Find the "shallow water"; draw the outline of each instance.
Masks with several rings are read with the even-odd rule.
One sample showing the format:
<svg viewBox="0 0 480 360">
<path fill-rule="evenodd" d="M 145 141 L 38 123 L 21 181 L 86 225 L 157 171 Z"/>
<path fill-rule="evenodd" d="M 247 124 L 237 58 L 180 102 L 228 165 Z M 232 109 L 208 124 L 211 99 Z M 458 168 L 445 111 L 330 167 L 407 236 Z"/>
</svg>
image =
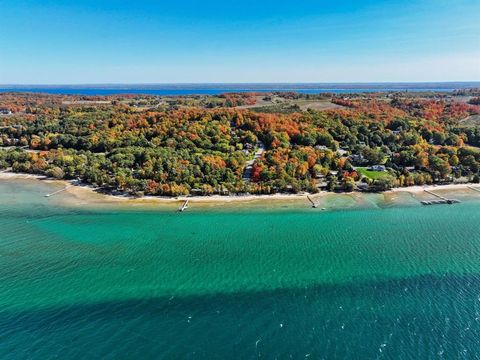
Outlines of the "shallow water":
<svg viewBox="0 0 480 360">
<path fill-rule="evenodd" d="M 61 198 L 44 198 L 53 186 L 43 182 L 0 181 L 0 359 L 158 359 L 183 358 L 198 359 L 302 358 L 322 359 L 480 359 L 480 217 L 480 198 L 475 192 L 459 194 L 464 202 L 453 205 L 423 207 L 410 194 L 351 196 L 327 196 L 321 200 L 326 212 L 287 202 L 281 207 L 259 205 L 239 208 L 192 208 L 181 214 L 166 208 L 162 210 L 67 205 Z"/>
</svg>

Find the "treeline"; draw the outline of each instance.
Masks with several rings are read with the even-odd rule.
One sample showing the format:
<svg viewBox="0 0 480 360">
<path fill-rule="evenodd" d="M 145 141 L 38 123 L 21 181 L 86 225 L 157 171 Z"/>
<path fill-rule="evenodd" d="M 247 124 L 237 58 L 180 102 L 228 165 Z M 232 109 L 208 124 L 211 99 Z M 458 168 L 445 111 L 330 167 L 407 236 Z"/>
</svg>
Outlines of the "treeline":
<svg viewBox="0 0 480 360">
<path fill-rule="evenodd" d="M 202 195 L 235 193 L 316 192 L 320 187 L 333 191 L 351 191 L 362 182 L 374 190 L 384 190 L 394 186 L 446 182 L 462 177 L 469 181 L 477 181 L 480 165 L 480 126 L 463 127 L 461 120 L 467 116 L 480 113 L 480 106 L 470 104 L 398 97 L 388 101 L 376 97 L 335 100 L 346 108 L 323 111 L 311 110 L 289 114 L 261 113 L 229 108 L 207 109 L 197 107 L 163 110 L 139 109 L 120 101 L 104 104 L 64 104 L 64 98 L 51 95 L 0 95 L 0 105 L 24 109 L 20 112 L 0 119 L 0 168 L 21 172 L 44 174 L 57 178 L 78 179 L 111 191 L 120 191 L 141 194 L 174 196 L 192 194 Z M 385 176 L 375 180 L 364 176 L 356 169 L 373 165 L 385 166 Z M 249 179 L 244 177 L 247 163 L 252 158 L 260 141 L 267 150 L 254 162 Z M 253 95 L 241 95 L 243 100 L 253 101 Z M 236 100 L 228 94 L 225 99 Z"/>
</svg>

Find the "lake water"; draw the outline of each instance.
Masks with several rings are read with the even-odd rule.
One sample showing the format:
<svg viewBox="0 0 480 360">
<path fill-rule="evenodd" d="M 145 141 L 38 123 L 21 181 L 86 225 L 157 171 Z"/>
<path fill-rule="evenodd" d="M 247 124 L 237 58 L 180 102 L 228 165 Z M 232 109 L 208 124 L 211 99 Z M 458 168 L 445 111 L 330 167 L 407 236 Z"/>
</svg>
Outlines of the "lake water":
<svg viewBox="0 0 480 360">
<path fill-rule="evenodd" d="M 45 182 L 0 181 L 0 359 L 219 359 L 480 359 L 480 193 L 464 196 L 461 204 L 424 207 L 412 198 L 395 207 L 378 196 L 367 197 L 364 205 L 343 210 L 320 211 L 301 206 L 233 208 L 192 208 L 180 214 L 167 209 L 118 207 L 74 206 L 64 200 L 68 194 L 44 198 L 53 187 Z M 340 202 L 331 198 L 325 206 Z"/>
<path fill-rule="evenodd" d="M 149 95 L 215 95 L 230 92 L 259 92 L 292 91 L 307 94 L 330 93 L 344 94 L 362 92 L 408 91 L 414 92 L 435 91 L 451 92 L 456 89 L 466 89 L 480 87 L 480 82 L 449 82 L 447 83 L 335 83 L 265 84 L 191 84 L 127 85 L 38 85 L 0 85 L 0 92 L 25 92 L 59 94 L 86 95 L 144 94 Z"/>
</svg>

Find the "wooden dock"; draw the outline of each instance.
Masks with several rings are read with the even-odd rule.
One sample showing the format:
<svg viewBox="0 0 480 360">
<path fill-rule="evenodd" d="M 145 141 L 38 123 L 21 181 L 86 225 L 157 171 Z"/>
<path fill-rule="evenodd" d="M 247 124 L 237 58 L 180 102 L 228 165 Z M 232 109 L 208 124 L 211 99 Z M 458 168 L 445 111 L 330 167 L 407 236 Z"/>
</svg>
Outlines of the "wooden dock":
<svg viewBox="0 0 480 360">
<path fill-rule="evenodd" d="M 422 205 L 430 205 L 449 204 L 460 203 L 460 201 L 456 199 L 449 199 L 442 196 L 433 192 L 428 190 L 423 190 L 427 193 L 439 199 L 437 200 L 429 200 L 421 201 Z"/>
<path fill-rule="evenodd" d="M 317 208 L 318 206 L 318 204 L 314 202 L 312 198 L 308 195 L 307 194 L 307 199 L 309 200 L 312 205 L 313 208 Z"/>
<path fill-rule="evenodd" d="M 475 191 L 480 192 L 480 189 L 478 188 L 476 188 L 472 186 L 468 186 L 468 188 Z"/>
<path fill-rule="evenodd" d="M 456 199 L 448 199 L 444 200 L 438 199 L 440 200 L 433 200 L 421 201 L 422 205 L 434 205 L 449 204 L 460 203 L 460 201 Z"/>
<path fill-rule="evenodd" d="M 50 197 L 62 192 L 66 190 L 70 187 L 74 185 L 68 185 L 62 189 L 59 190 L 49 194 L 46 194 L 45 197 Z"/>
<path fill-rule="evenodd" d="M 183 204 L 178 210 L 180 212 L 184 212 L 188 207 L 189 200 L 187 198 Z"/>
</svg>

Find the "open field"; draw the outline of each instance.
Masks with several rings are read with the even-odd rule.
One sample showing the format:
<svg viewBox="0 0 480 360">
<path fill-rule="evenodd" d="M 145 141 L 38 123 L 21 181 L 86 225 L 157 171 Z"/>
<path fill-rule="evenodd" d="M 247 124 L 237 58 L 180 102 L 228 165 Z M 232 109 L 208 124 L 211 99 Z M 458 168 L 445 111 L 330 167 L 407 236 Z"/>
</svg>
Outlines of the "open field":
<svg viewBox="0 0 480 360">
<path fill-rule="evenodd" d="M 267 97 L 263 94 L 255 97 L 257 102 L 253 105 L 247 105 L 239 106 L 236 108 L 245 109 L 259 109 L 257 108 L 273 109 L 271 110 L 277 109 L 298 108 L 301 110 L 313 109 L 316 110 L 323 110 L 343 108 L 343 106 L 332 103 L 330 99 L 315 99 L 311 100 L 303 99 L 287 99 L 277 96 L 273 96 Z"/>
<path fill-rule="evenodd" d="M 313 109 L 314 110 L 320 110 L 337 109 L 344 108 L 343 106 L 335 104 L 330 101 L 330 99 L 326 99 L 324 100 L 296 100 L 292 101 L 292 103 L 297 105 L 303 110 Z"/>
<path fill-rule="evenodd" d="M 360 174 L 373 180 L 379 180 L 384 179 L 391 178 L 391 175 L 386 171 L 375 171 L 369 170 L 365 167 L 357 167 L 356 169 Z"/>
<path fill-rule="evenodd" d="M 68 100 L 62 101 L 63 106 L 64 105 L 92 105 L 111 104 L 111 101 L 107 100 L 72 100 L 74 101 Z"/>
<path fill-rule="evenodd" d="M 466 117 L 468 118 L 463 119 L 459 122 L 461 126 L 472 127 L 480 126 L 480 115 L 476 114 L 478 115 L 473 115 Z"/>
</svg>

